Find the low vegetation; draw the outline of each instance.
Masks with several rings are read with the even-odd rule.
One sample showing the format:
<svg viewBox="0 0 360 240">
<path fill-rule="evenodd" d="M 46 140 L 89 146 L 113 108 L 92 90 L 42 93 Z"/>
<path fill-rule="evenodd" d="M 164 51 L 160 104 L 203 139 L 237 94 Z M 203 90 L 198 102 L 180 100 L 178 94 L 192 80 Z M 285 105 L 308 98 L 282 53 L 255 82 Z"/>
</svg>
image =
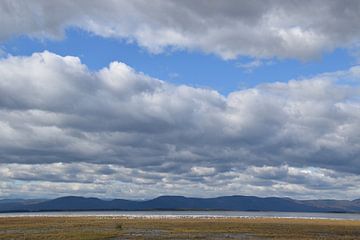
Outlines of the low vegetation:
<svg viewBox="0 0 360 240">
<path fill-rule="evenodd" d="M 7 218 L 0 218 L 0 239 L 25 239 L 29 240 L 36 239 L 62 239 L 66 240 L 89 239 L 214 239 L 324 239 L 360 239 L 360 221 L 342 220 L 322 220 L 288 219 L 260 218 L 255 219 L 235 218 L 197 219 L 187 218 L 173 219 L 158 218 L 154 219 L 142 218 L 106 217 L 11 217 Z"/>
</svg>

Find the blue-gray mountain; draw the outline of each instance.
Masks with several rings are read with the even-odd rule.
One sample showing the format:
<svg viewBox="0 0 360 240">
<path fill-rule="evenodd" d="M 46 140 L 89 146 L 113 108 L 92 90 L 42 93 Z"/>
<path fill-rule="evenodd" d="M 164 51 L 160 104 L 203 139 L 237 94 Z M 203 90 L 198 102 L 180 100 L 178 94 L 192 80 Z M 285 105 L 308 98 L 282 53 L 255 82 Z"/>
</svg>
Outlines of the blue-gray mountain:
<svg viewBox="0 0 360 240">
<path fill-rule="evenodd" d="M 96 198 L 88 198 L 72 196 L 68 196 L 50 200 L 0 200 L 0 212 L 15 212 L 54 211 L 84 211 L 107 210 L 199 210 L 218 210 L 241 211 L 273 211 L 296 212 L 360 212 L 360 199 L 351 201 L 347 200 L 296 200 L 288 198 L 281 198 L 273 197 L 263 198 L 251 196 L 228 196 L 212 198 L 191 198 L 180 196 L 163 196 L 150 200 L 139 201 L 119 199 L 109 200 L 104 200 Z"/>
</svg>

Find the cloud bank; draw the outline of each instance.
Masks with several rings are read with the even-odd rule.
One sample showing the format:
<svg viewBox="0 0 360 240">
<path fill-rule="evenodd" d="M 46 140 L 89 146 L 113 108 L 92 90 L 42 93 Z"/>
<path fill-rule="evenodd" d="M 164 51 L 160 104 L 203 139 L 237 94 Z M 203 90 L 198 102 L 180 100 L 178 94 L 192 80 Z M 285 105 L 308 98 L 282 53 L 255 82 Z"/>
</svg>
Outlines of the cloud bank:
<svg viewBox="0 0 360 240">
<path fill-rule="evenodd" d="M 27 35 L 37 37 L 61 38 L 66 27 L 78 27 L 100 36 L 117 38 L 136 43 L 154 53 L 159 53 L 169 49 L 175 50 L 179 49 L 196 50 L 218 55 L 225 59 L 233 59 L 239 56 L 251 56 L 255 58 L 293 58 L 305 60 L 319 56 L 325 51 L 330 51 L 339 47 L 353 47 L 359 44 L 360 31 L 358 25 L 360 21 L 360 2 L 356 0 L 348 0 L 342 1 L 334 0 L 278 1 L 258 0 L 250 1 L 186 1 L 165 1 L 161 0 L 147 1 L 143 0 L 125 1 L 106 0 L 102 1 L 85 0 L 75 1 L 52 1 L 40 0 L 18 1 L 5 0 L 0 2 L 0 19 L 1 25 L 0 40 L 5 40 L 15 35 Z"/>
<path fill-rule="evenodd" d="M 291 80 L 286 83 L 263 84 L 253 88 L 234 92 L 224 96 L 213 90 L 171 84 L 140 73 L 123 63 L 113 62 L 107 67 L 95 72 L 89 70 L 77 57 L 56 55 L 50 52 L 42 52 L 26 57 L 8 57 L 0 61 L 0 196 L 15 196 L 20 193 L 24 196 L 36 196 L 45 192 L 50 196 L 69 194 L 80 194 L 107 197 L 126 197 L 131 198 L 148 197 L 164 194 L 181 194 L 199 196 L 238 194 L 314 197 L 329 197 L 341 192 L 341 198 L 354 198 L 359 196 L 360 170 L 360 104 L 359 93 L 360 67 L 356 66 L 346 71 L 323 74 L 309 79 Z"/>
</svg>

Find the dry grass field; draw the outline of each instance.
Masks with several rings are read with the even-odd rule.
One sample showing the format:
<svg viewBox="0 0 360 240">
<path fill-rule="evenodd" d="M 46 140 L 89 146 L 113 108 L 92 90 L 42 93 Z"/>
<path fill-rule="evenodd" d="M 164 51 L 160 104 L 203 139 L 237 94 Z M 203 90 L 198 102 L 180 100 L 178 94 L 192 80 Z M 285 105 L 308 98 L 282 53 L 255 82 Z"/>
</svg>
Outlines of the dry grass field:
<svg viewBox="0 0 360 240">
<path fill-rule="evenodd" d="M 211 240 L 222 239 L 360 239 L 360 221 L 342 220 L 321 220 L 299 219 L 285 219 L 263 218 L 250 219 L 242 218 L 216 218 L 212 219 L 200 218 L 185 218 L 175 219 L 171 218 L 163 219 L 158 218 L 152 219 L 143 218 L 105 217 L 11 217 L 9 218 L 0 218 L 0 239 L 55 239 L 73 240 L 78 239 L 213 239 Z"/>
</svg>

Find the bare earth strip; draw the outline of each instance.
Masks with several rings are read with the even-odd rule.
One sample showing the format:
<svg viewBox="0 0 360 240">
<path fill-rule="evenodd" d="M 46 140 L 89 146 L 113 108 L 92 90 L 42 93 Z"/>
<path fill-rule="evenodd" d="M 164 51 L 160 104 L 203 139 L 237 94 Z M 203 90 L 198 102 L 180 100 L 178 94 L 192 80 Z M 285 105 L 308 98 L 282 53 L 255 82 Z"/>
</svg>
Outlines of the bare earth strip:
<svg viewBox="0 0 360 240">
<path fill-rule="evenodd" d="M 271 218 L 137 218 L 115 217 L 4 217 L 0 219 L 0 239 L 62 239 L 66 240 L 79 239 L 210 239 L 214 240 L 219 239 L 360 239 L 360 221 L 346 220 L 293 219 Z"/>
</svg>

